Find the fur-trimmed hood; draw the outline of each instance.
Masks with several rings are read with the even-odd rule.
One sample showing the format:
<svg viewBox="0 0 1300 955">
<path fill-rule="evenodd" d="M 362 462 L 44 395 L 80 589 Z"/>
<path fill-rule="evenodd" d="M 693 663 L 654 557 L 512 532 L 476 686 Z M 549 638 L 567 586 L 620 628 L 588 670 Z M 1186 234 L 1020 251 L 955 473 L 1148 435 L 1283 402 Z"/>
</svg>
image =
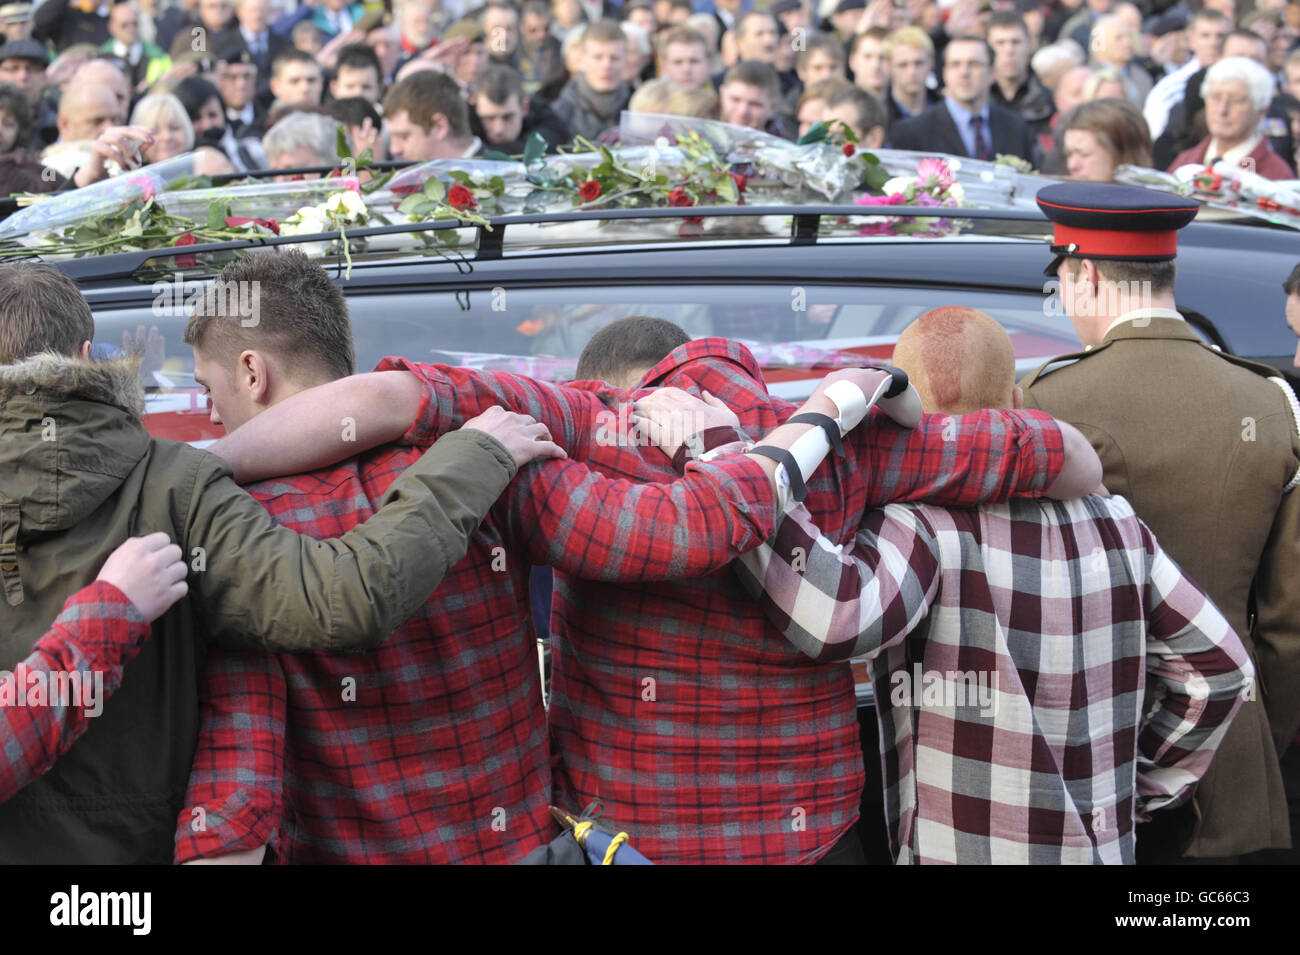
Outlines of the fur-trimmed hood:
<svg viewBox="0 0 1300 955">
<path fill-rule="evenodd" d="M 66 530 L 83 520 L 116 491 L 149 450 L 151 440 L 138 419 L 144 405 L 144 391 L 138 377 L 139 358 L 89 361 L 48 352 L 0 367 L 0 546 L 38 534 Z"/>
<path fill-rule="evenodd" d="M 49 396 L 83 400 L 115 405 L 138 416 L 144 409 L 144 390 L 139 378 L 140 358 L 136 356 L 100 361 L 80 359 L 51 352 L 45 352 L 11 364 L 0 364 L 0 396 L 6 399 L 15 394 L 32 395 L 39 391 Z"/>
</svg>

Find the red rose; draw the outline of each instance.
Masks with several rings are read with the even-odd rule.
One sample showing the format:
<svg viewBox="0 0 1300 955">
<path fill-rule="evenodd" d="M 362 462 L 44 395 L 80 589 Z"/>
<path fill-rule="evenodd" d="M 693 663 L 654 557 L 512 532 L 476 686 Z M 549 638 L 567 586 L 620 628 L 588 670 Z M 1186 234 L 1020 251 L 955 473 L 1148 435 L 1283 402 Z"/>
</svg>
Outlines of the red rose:
<svg viewBox="0 0 1300 955">
<path fill-rule="evenodd" d="M 402 184 L 390 185 L 390 190 L 394 195 L 405 196 L 412 194 L 421 188 L 420 184 L 414 183 Z"/>
<path fill-rule="evenodd" d="M 174 258 L 177 268 L 189 268 L 197 266 L 196 256 L 190 255 L 181 255 Z M 180 236 L 173 242 L 173 246 L 187 246 L 197 244 L 197 241 L 192 233 L 187 232 Z"/>
<path fill-rule="evenodd" d="M 738 192 L 742 193 L 746 190 L 747 184 L 747 176 L 734 172 L 729 172 L 730 177 L 732 178 L 736 186 Z"/>
<path fill-rule="evenodd" d="M 238 228 L 247 225 L 251 223 L 268 229 L 275 234 L 279 235 L 279 226 L 275 219 L 264 219 L 245 217 L 238 217 L 232 216 L 224 218 L 225 223 L 228 228 Z"/>
<path fill-rule="evenodd" d="M 670 205 L 674 207 L 682 207 L 691 206 L 695 204 L 693 200 L 684 188 L 678 186 L 668 193 L 667 198 Z"/>
<path fill-rule="evenodd" d="M 1281 205 L 1276 201 L 1266 197 L 1262 197 L 1257 200 L 1258 208 L 1263 211 L 1276 212 L 1281 210 Z"/>
<path fill-rule="evenodd" d="M 591 202 L 600 196 L 602 189 L 600 184 L 594 180 L 588 180 L 582 184 L 579 190 L 579 196 L 586 202 Z"/>
<path fill-rule="evenodd" d="M 458 183 L 452 186 L 448 194 L 448 202 L 451 208 L 477 210 L 478 204 L 472 192 L 462 184 Z"/>
<path fill-rule="evenodd" d="M 856 149 L 855 144 L 846 142 L 842 148 L 843 153 L 846 157 L 850 157 L 854 156 Z"/>
</svg>

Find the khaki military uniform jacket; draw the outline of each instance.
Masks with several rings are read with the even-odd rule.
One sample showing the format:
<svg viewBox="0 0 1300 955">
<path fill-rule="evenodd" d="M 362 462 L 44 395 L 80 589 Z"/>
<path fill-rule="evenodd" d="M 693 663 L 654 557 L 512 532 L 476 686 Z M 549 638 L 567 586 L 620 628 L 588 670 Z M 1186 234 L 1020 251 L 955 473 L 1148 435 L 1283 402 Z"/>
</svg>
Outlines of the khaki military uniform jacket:
<svg viewBox="0 0 1300 955">
<path fill-rule="evenodd" d="M 1172 314 L 1158 311 L 1112 327 L 1097 348 L 1052 361 L 1023 380 L 1026 407 L 1042 409 L 1078 427 L 1100 455 L 1108 491 L 1126 496 L 1172 558 L 1207 592 L 1242 638 L 1257 670 L 1256 694 L 1241 708 L 1195 796 L 1197 824 L 1187 855 L 1212 858 L 1289 845 L 1288 811 L 1277 762 L 1300 724 L 1300 492 L 1292 489 L 1300 479 L 1300 414 L 1293 394 L 1274 370 L 1204 346 L 1191 327 Z"/>
</svg>

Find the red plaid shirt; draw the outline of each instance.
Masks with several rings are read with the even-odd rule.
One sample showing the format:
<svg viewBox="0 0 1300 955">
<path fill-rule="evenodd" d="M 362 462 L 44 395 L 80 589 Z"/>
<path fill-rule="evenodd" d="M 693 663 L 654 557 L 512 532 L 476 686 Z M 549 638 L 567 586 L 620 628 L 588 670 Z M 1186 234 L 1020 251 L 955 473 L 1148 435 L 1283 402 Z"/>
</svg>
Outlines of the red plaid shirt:
<svg viewBox="0 0 1300 955">
<path fill-rule="evenodd" d="M 525 543 L 527 560 L 557 567 L 552 626 L 553 669 L 550 714 L 557 802 L 572 809 L 602 800 L 606 818 L 629 832 L 638 850 L 656 862 L 808 862 L 822 856 L 856 821 L 863 781 L 852 677 L 847 664 L 817 665 L 787 645 L 728 570 L 692 579 L 624 585 L 599 582 L 641 567 L 658 577 L 669 555 L 645 550 L 634 518 L 612 527 L 592 522 L 584 512 L 585 491 L 568 486 L 547 466 L 524 470 L 506 495 L 507 521 Z M 807 503 L 831 534 L 851 537 L 867 507 L 895 499 L 925 498 L 968 505 L 1021 490 L 1039 492 L 1057 476 L 1064 460 L 1060 431 L 1046 415 L 987 413 L 908 433 L 874 418 L 845 439 L 849 454 L 811 479 Z M 385 360 L 379 369 L 412 369 L 428 385 L 426 415 L 408 437 L 423 444 L 495 403 L 539 418 L 570 454 L 610 477 L 660 483 L 677 477 L 670 461 L 659 450 L 608 439 L 612 426 L 576 393 L 515 376 Z M 793 405 L 767 395 L 758 366 L 743 345 L 706 338 L 679 347 L 644 377 L 645 386 L 673 385 L 697 394 L 706 389 L 732 407 L 755 438 L 792 414 Z M 746 478 L 755 464 L 742 456 L 709 464 L 713 474 Z M 622 392 L 591 392 L 618 403 Z"/>
<path fill-rule="evenodd" d="M 116 586 L 97 580 L 70 596 L 48 632 L 35 643 L 32 653 L 10 671 L 0 673 L 0 803 L 4 802 L 53 765 L 90 726 L 94 708 L 76 704 L 95 703 L 84 688 L 79 698 L 66 700 L 45 695 L 39 705 L 32 691 L 38 686 L 52 687 L 51 676 L 88 675 L 89 689 L 94 690 L 92 673 L 103 673 L 101 704 L 120 685 L 124 666 L 136 657 L 151 629 L 139 611 Z"/>
<path fill-rule="evenodd" d="M 179 819 L 176 857 L 179 862 L 272 844 L 280 861 L 292 863 L 513 862 L 558 833 L 547 811 L 551 786 L 545 715 L 542 707 L 535 636 L 526 604 L 529 564 L 516 557 L 536 528 L 507 522 L 494 511 L 472 537 L 467 557 L 454 568 L 422 610 L 377 650 L 365 655 L 302 654 L 271 656 L 213 651 L 209 658 L 200 737 L 185 808 Z M 641 559 L 662 555 L 661 575 L 717 569 L 774 529 L 767 478 L 757 466 L 729 493 L 696 473 L 669 490 L 605 480 L 574 461 L 555 461 L 544 468 L 571 496 L 584 491 L 583 516 L 612 538 L 627 535 Z M 279 523 L 318 538 L 338 536 L 368 518 L 391 482 L 418 457 L 418 449 L 391 446 L 326 470 L 254 484 L 249 490 Z M 687 554 L 674 540 L 679 526 L 698 544 Z M 620 573 L 595 541 L 591 554 L 613 573 Z M 640 562 L 620 571 L 634 577 L 655 573 Z M 596 396 L 588 395 L 592 411 L 603 408 Z"/>
</svg>

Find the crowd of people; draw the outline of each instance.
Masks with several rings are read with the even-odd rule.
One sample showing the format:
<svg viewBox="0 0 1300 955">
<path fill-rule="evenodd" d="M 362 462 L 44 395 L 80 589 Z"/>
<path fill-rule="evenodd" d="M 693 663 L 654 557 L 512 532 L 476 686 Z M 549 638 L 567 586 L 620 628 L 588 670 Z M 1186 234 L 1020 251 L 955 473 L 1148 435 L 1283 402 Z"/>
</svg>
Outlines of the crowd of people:
<svg viewBox="0 0 1300 955">
<path fill-rule="evenodd" d="M 615 141 L 622 110 L 713 118 L 793 139 L 822 119 L 843 121 L 860 143 L 976 157 L 1014 156 L 1049 174 L 1106 182 L 1123 162 L 1166 169 L 1228 158 L 1273 179 L 1293 177 L 1300 138 L 1300 4 L 1262 0 L 1248 13 L 1232 1 L 1025 0 L 778 0 L 746 10 L 744 0 L 629 0 L 621 6 L 580 0 L 468 3 L 464 0 L 404 0 L 393 5 L 326 0 L 297 4 L 259 0 L 77 2 L 46 0 L 1 7 L 6 41 L 0 48 L 0 192 L 49 191 L 197 149 L 196 172 L 213 174 L 334 164 L 336 129 L 346 129 L 355 155 L 414 160 L 520 153 L 530 134 L 539 133 L 552 150 L 575 139 Z"/>
</svg>

